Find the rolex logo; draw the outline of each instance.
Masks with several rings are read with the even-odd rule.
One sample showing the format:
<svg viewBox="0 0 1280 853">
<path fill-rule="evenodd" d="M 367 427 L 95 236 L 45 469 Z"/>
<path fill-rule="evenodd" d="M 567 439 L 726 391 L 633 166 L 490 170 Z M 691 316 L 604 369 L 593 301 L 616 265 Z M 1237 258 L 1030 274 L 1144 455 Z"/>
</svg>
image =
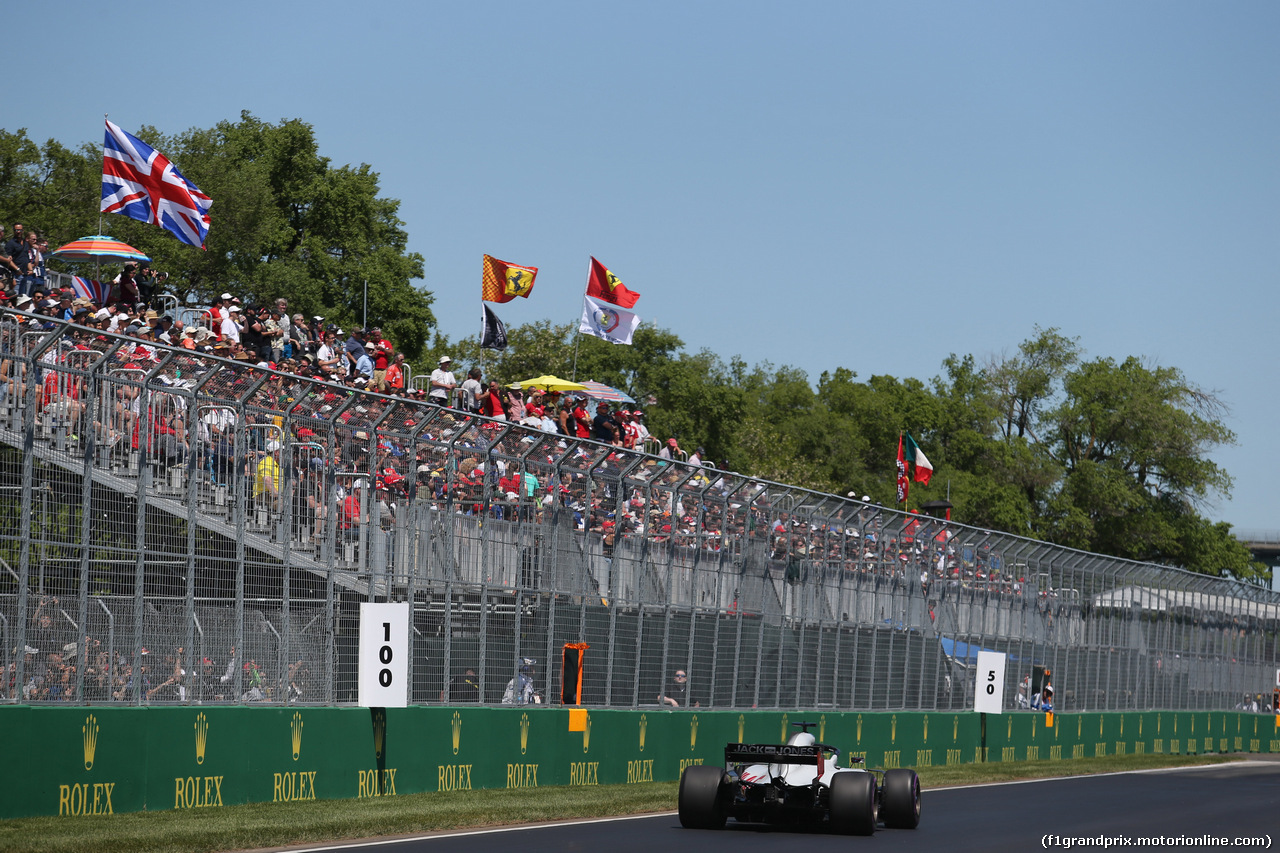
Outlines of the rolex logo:
<svg viewBox="0 0 1280 853">
<path fill-rule="evenodd" d="M 958 724 L 959 720 L 958 716 L 953 718 L 953 742 L 958 740 Z"/>
<path fill-rule="evenodd" d="M 1102 738 L 1103 734 L 1104 724 L 1104 719 L 1100 714 L 1099 719 L 1099 738 Z"/>
<path fill-rule="evenodd" d="M 896 743 L 896 733 L 897 719 L 896 714 L 891 716 L 891 743 Z"/>
<path fill-rule="evenodd" d="M 587 753 L 589 749 L 590 735 L 592 723 L 590 715 L 588 712 L 583 731 L 583 750 L 584 754 Z"/>
<path fill-rule="evenodd" d="M 738 720 L 738 742 L 740 743 L 744 741 L 745 727 L 745 715 L 740 714 Z"/>
<path fill-rule="evenodd" d="M 1157 719 L 1157 733 L 1159 736 L 1162 732 L 1162 714 L 1158 714 Z"/>
<path fill-rule="evenodd" d="M 929 719 L 927 713 L 923 718 L 923 739 L 926 744 L 928 741 L 928 737 Z"/>
<path fill-rule="evenodd" d="M 639 749 L 642 753 L 645 748 L 645 743 L 647 724 L 647 715 L 642 713 L 639 722 Z"/>
<path fill-rule="evenodd" d="M 205 758 L 206 752 L 208 728 L 208 722 L 205 714 L 201 711 L 196 717 L 194 725 L 195 737 L 196 759 L 198 765 L 202 765 Z"/>
<path fill-rule="evenodd" d="M 373 728 L 375 751 L 376 758 L 382 758 L 384 748 L 386 728 L 386 714 L 384 709 L 379 709 L 374 712 L 373 719 Z"/>
<path fill-rule="evenodd" d="M 452 734 L 452 750 L 454 755 L 458 754 L 460 746 L 460 739 L 462 723 L 461 717 L 459 712 L 455 711 L 452 716 L 451 724 Z"/>
<path fill-rule="evenodd" d="M 1078 738 L 1082 736 L 1082 724 L 1083 718 L 1078 716 L 1077 721 L 1078 725 L 1077 726 L 1077 736 Z"/>
<path fill-rule="evenodd" d="M 91 714 L 86 717 L 85 723 L 82 728 L 84 763 L 86 771 L 92 769 L 94 763 L 99 727 L 95 716 Z"/>
<path fill-rule="evenodd" d="M 300 754 L 301 743 L 303 728 L 303 720 L 300 712 L 295 712 L 292 718 L 291 725 L 292 747 L 292 756 L 293 760 L 298 761 Z"/>
<path fill-rule="evenodd" d="M 1012 720 L 1012 716 L 1007 716 L 1007 722 L 1008 724 L 1007 729 L 1007 733 L 1006 737 L 1011 739 Z"/>
<path fill-rule="evenodd" d="M 825 731 L 826 719 L 825 714 L 820 716 L 819 723 L 819 734 L 818 741 L 825 741 Z"/>
<path fill-rule="evenodd" d="M 1139 738 L 1143 737 L 1143 716 L 1139 716 Z"/>
<path fill-rule="evenodd" d="M 788 715 L 784 713 L 781 719 L 781 730 L 780 739 L 784 744 L 788 739 L 788 733 L 789 719 Z"/>
<path fill-rule="evenodd" d="M 858 743 L 860 744 L 862 734 L 863 722 L 863 718 L 861 714 L 859 714 L 856 719 L 856 738 Z"/>
<path fill-rule="evenodd" d="M 1124 730 L 1124 715 L 1120 715 L 1120 737 L 1123 738 Z"/>
<path fill-rule="evenodd" d="M 690 729 L 690 750 L 692 751 L 696 748 L 696 744 L 698 727 L 698 718 L 696 714 L 691 718 Z"/>
<path fill-rule="evenodd" d="M 520 722 L 520 750 L 522 755 L 526 753 L 528 742 L 528 737 L 530 722 L 528 715 L 523 713 Z"/>
</svg>

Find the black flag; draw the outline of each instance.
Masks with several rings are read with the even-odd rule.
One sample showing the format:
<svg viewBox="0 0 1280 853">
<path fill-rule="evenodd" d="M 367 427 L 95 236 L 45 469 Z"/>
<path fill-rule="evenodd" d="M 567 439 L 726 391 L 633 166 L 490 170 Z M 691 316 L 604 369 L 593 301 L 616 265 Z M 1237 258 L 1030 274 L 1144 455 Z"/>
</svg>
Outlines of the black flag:
<svg viewBox="0 0 1280 853">
<path fill-rule="evenodd" d="M 482 305 L 483 311 L 483 316 L 481 340 L 481 349 L 505 350 L 508 344 L 507 333 L 504 325 L 492 310 L 486 305 Z"/>
</svg>

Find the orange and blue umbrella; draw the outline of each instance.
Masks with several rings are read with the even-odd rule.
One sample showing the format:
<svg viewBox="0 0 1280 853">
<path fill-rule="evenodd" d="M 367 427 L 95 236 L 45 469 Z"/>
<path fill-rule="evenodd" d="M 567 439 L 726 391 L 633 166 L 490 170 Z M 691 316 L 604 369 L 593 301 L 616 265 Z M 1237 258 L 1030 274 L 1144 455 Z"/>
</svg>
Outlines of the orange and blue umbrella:
<svg viewBox="0 0 1280 853">
<path fill-rule="evenodd" d="M 584 387 L 586 395 L 599 401 L 614 402 L 635 403 L 634 399 L 623 392 L 605 384 L 592 381 L 584 381 L 580 383 Z"/>
<path fill-rule="evenodd" d="M 70 262 L 90 262 L 106 260 L 121 260 L 143 262 L 149 262 L 150 258 L 139 250 L 122 241 L 103 235 L 95 235 L 81 238 L 65 245 L 51 253 L 51 257 Z"/>
</svg>

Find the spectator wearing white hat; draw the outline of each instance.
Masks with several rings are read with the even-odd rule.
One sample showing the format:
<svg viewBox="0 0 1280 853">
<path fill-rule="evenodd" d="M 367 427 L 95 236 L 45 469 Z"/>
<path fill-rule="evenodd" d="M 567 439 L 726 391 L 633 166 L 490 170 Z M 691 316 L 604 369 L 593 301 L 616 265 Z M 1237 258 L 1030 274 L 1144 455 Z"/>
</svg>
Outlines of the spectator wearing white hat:
<svg viewBox="0 0 1280 853">
<path fill-rule="evenodd" d="M 440 357 L 437 369 L 433 370 L 430 379 L 430 390 L 428 396 L 430 401 L 441 406 L 448 406 L 453 392 L 458 384 L 455 376 L 451 371 L 451 358 L 447 355 Z"/>
<path fill-rule="evenodd" d="M 240 309 L 237 305 L 230 305 L 220 327 L 220 335 L 221 339 L 236 344 L 240 343 L 241 338 Z"/>
<path fill-rule="evenodd" d="M 230 303 L 230 294 L 224 293 L 213 299 L 209 311 L 211 328 L 218 329 L 227 315 L 226 310 Z"/>
</svg>

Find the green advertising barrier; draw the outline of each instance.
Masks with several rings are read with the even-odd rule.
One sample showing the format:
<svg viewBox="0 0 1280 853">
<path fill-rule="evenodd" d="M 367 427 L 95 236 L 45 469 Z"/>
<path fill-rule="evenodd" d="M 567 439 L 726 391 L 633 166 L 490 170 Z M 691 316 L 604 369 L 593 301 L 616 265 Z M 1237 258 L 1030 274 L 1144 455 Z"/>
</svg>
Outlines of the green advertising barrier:
<svg viewBox="0 0 1280 853">
<path fill-rule="evenodd" d="M 239 803 L 395 796 L 409 793 L 497 788 L 627 784 L 675 780 L 689 764 L 720 764 L 726 742 L 780 742 L 796 730 L 791 723 L 812 722 L 819 741 L 839 747 L 844 767 L 859 759 L 872 768 L 923 767 L 979 761 L 1065 760 L 1106 755 L 1224 752 L 1280 752 L 1280 735 L 1275 716 L 1237 712 L 1017 713 L 984 716 L 975 713 L 622 710 L 549 708 L 415 707 L 400 709 L 187 706 L 145 708 L 0 706 L 0 725 L 8 744 L 25 744 L 25 749 L 6 748 L 0 762 L 0 817 L 101 815 L 144 810 L 215 808 Z"/>
</svg>

